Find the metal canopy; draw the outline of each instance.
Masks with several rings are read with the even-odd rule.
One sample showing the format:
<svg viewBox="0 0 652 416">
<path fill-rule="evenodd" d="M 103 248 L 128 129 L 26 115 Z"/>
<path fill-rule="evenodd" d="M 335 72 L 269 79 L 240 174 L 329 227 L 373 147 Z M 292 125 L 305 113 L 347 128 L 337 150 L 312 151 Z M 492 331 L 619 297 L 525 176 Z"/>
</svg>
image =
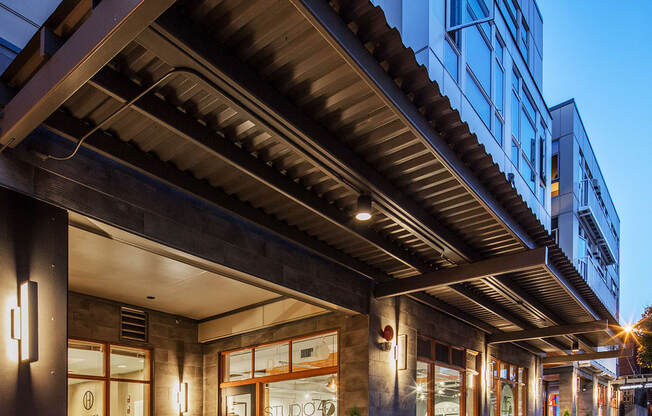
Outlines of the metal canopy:
<svg viewBox="0 0 652 416">
<path fill-rule="evenodd" d="M 542 360 L 543 364 L 561 364 L 579 361 L 584 361 L 604 359 L 626 357 L 632 355 L 632 350 L 624 348 L 621 349 L 591 353 L 587 353 L 564 355 L 557 355 L 544 357 Z"/>
<path fill-rule="evenodd" d="M 510 342 L 521 341 L 546 337 L 566 335 L 572 335 L 604 331 L 608 330 L 608 322 L 605 320 L 589 322 L 578 324 L 553 326 L 531 330 L 512 332 L 500 334 L 489 335 L 486 340 L 490 344 L 494 344 Z"/>
<path fill-rule="evenodd" d="M 382 287 L 407 284 L 416 276 L 450 276 L 446 285 L 429 285 L 426 292 L 411 292 L 409 296 L 492 334 L 612 318 L 509 183 L 435 85 L 388 26 L 381 12 L 365 0 L 319 5 L 315 2 L 224 1 L 219 3 L 197 0 L 173 6 L 129 43 L 109 42 L 120 52 L 105 65 L 88 70 L 72 96 L 60 95 L 63 104 L 57 109 L 50 100 L 39 112 L 45 127 L 74 142 L 95 129 L 83 146 L 202 200 L 374 280 Z M 23 90 L 44 76 L 42 72 L 77 36 L 78 31 L 63 37 L 68 39 L 41 70 L 28 66 L 14 69 L 2 79 Z M 545 253 L 545 265 L 474 274 L 469 271 L 478 266 Z M 371 193 L 374 199 L 374 218 L 364 225 L 351 220 L 359 193 Z M 561 336 L 528 342 L 532 350 L 568 349 L 571 339 Z M 604 340 L 592 334 L 576 336 L 587 352 Z M 16 127 L 29 132 L 34 120 L 17 119 Z M 309 12 L 312 7 L 326 7 L 319 22 Z M 98 6 L 91 16 L 107 19 Z M 17 61 L 28 61 L 29 49 Z"/>
</svg>

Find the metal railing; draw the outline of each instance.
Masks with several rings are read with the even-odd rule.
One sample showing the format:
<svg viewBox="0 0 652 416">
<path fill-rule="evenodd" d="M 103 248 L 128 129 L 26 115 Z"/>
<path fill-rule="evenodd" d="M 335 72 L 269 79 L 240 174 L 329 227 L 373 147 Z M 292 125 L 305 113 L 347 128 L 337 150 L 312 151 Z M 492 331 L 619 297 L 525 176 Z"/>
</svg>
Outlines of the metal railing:
<svg viewBox="0 0 652 416">
<path fill-rule="evenodd" d="M 607 211 L 603 202 L 597 191 L 592 179 L 585 179 L 579 182 L 579 212 L 581 217 L 589 219 L 593 234 L 596 234 L 597 243 L 604 246 L 611 252 L 617 263 L 619 256 L 619 248 L 618 239 L 612 230 L 611 221 L 609 220 Z"/>
<path fill-rule="evenodd" d="M 579 273 L 600 299 L 607 309 L 613 312 L 617 309 L 617 296 L 611 291 L 610 282 L 608 278 L 608 273 L 598 265 L 592 257 L 587 255 L 576 259 L 576 267 Z"/>
</svg>

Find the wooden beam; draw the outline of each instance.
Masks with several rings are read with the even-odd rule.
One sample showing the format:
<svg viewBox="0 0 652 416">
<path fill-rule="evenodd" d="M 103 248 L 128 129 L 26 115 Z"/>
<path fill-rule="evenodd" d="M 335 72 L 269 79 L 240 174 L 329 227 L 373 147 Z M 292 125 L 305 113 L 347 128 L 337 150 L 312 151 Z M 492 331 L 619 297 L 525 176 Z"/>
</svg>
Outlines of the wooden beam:
<svg viewBox="0 0 652 416">
<path fill-rule="evenodd" d="M 618 349 L 618 350 L 598 352 L 594 353 L 563 355 L 543 357 L 542 363 L 545 364 L 561 364 L 579 361 L 583 361 L 603 359 L 626 357 L 632 355 L 632 349 Z"/>
<path fill-rule="evenodd" d="M 489 277 L 497 275 L 522 271 L 547 266 L 547 246 L 518 253 L 499 256 L 485 260 L 460 265 L 454 268 L 427 273 L 416 277 L 393 280 L 377 285 L 374 292 L 377 299 L 382 299 L 430 289 Z"/>
<path fill-rule="evenodd" d="M 586 333 L 605 331 L 608 329 L 608 320 L 599 320 L 576 324 L 553 326 L 543 328 L 527 330 L 523 331 L 509 332 L 501 334 L 491 335 L 487 337 L 487 343 L 494 344 L 512 342 L 556 336 L 571 335 Z"/>
<path fill-rule="evenodd" d="M 44 44 L 44 53 L 55 53 L 32 77 L 20 90 L 4 109 L 4 116 L 0 120 L 0 144 L 14 147 L 39 125 L 101 68 L 107 63 L 143 30 L 172 4 L 175 0 L 104 0 L 93 11 L 90 16 L 68 40 L 60 47 L 49 41 Z"/>
</svg>

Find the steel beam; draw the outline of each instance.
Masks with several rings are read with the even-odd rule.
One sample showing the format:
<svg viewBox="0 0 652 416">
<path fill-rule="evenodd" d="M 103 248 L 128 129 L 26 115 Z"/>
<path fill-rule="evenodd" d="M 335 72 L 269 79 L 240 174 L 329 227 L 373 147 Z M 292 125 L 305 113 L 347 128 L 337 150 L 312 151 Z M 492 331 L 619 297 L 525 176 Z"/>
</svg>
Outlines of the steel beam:
<svg viewBox="0 0 652 416">
<path fill-rule="evenodd" d="M 402 295 L 448 285 L 486 278 L 492 276 L 523 271 L 545 267 L 547 263 L 547 246 L 518 253 L 494 257 L 489 259 L 461 265 L 448 269 L 427 273 L 414 277 L 394 280 L 379 284 L 375 289 L 375 296 L 380 299 Z"/>
<path fill-rule="evenodd" d="M 573 335 L 586 333 L 606 331 L 608 328 L 608 320 L 600 320 L 576 324 L 562 325 L 522 331 L 510 332 L 488 336 L 486 340 L 489 344 L 495 344 L 520 341 L 547 337 L 569 335 Z"/>
<path fill-rule="evenodd" d="M 44 46 L 46 52 L 54 52 L 52 57 L 46 62 L 20 90 L 4 109 L 4 115 L 0 120 L 0 144 L 14 147 L 39 125 L 143 30 L 172 4 L 175 0 L 104 0 L 93 11 L 90 16 L 68 40 L 58 48 L 53 45 L 57 42 L 47 42 Z"/>
<path fill-rule="evenodd" d="M 579 361 L 597 360 L 601 359 L 618 358 L 630 356 L 632 355 L 632 350 L 626 348 L 610 351 L 606 351 L 600 352 L 579 354 L 563 355 L 549 356 L 542 359 L 543 364 L 561 364 Z"/>
</svg>

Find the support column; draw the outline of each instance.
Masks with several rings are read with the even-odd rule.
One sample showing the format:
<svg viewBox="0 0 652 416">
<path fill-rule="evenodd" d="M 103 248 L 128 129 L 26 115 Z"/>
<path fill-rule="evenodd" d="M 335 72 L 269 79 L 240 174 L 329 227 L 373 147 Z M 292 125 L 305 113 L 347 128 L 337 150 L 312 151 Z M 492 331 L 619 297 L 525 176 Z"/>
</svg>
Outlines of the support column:
<svg viewBox="0 0 652 416">
<path fill-rule="evenodd" d="M 563 371 L 559 373 L 559 410 L 560 416 L 563 416 L 566 410 L 568 410 L 570 416 L 578 416 L 576 411 L 577 389 L 577 374 L 575 368 L 567 368 L 567 371 Z"/>
<path fill-rule="evenodd" d="M 0 401 L 3 414 L 25 416 L 29 415 L 62 416 L 67 415 L 67 305 L 68 253 L 68 217 L 66 211 L 0 187 L 0 338 Z M 38 342 L 38 359 L 34 362 L 20 361 L 19 341 L 11 339 L 11 309 L 18 306 L 20 285 L 26 281 L 37 282 L 37 319 L 31 323 L 36 324 L 38 336 L 29 343 Z"/>
</svg>

